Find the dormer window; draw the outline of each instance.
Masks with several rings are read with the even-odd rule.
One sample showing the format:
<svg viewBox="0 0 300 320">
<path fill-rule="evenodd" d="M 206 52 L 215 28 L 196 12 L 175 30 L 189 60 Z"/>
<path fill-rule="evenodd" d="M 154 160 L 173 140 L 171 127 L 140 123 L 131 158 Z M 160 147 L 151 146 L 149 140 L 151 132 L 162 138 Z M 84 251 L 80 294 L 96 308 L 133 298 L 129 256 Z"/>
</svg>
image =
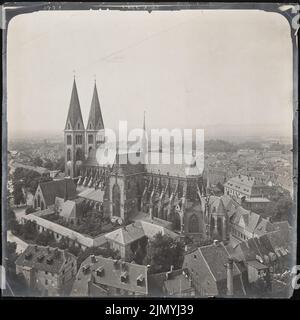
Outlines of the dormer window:
<svg viewBox="0 0 300 320">
<path fill-rule="evenodd" d="M 78 129 L 80 129 L 80 124 L 78 122 Z"/>
<path fill-rule="evenodd" d="M 96 271 L 96 275 L 100 277 L 104 275 L 104 270 L 103 266 L 100 266 Z"/>
<path fill-rule="evenodd" d="M 142 274 L 138 276 L 137 279 L 137 286 L 143 286 L 145 282 L 145 279 L 143 275 Z"/>
<path fill-rule="evenodd" d="M 28 260 L 30 260 L 32 258 L 32 254 L 30 253 L 26 253 L 25 255 L 25 259 Z"/>
<path fill-rule="evenodd" d="M 67 129 L 70 129 L 70 124 L 68 122 Z"/>
<path fill-rule="evenodd" d="M 43 260 L 44 258 L 44 257 L 43 253 L 42 255 L 38 256 L 37 259 L 40 264 Z"/>
<path fill-rule="evenodd" d="M 90 122 L 89 128 L 92 129 L 91 123 Z"/>
<path fill-rule="evenodd" d="M 86 274 L 90 271 L 90 265 L 85 265 L 87 266 L 83 266 L 82 269 L 83 273 Z"/>
<path fill-rule="evenodd" d="M 126 283 L 128 279 L 128 274 L 126 271 L 121 274 L 120 279 L 122 283 Z"/>
</svg>

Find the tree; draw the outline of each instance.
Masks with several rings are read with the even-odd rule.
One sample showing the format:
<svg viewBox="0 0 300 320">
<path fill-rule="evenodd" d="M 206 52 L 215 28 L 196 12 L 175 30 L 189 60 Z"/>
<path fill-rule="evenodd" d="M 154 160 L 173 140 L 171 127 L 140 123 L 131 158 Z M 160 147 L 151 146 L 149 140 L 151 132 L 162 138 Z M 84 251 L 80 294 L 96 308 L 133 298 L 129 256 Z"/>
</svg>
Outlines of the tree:
<svg viewBox="0 0 300 320">
<path fill-rule="evenodd" d="M 37 237 L 38 233 L 36 229 L 36 223 L 28 220 L 29 221 L 26 221 L 22 227 L 22 229 L 21 231 L 23 236 L 25 240 L 33 240 Z"/>
<path fill-rule="evenodd" d="M 263 213 L 270 217 L 272 221 L 287 221 L 292 225 L 294 222 L 294 218 L 292 215 L 292 207 L 293 203 L 289 193 L 287 193 L 283 192 L 283 193 L 278 194 L 276 198 L 273 198 L 273 199 Z M 260 213 L 259 210 L 258 213 Z"/>
<path fill-rule="evenodd" d="M 72 254 L 76 256 L 78 256 L 81 251 L 79 244 L 77 242 L 77 246 L 74 241 L 70 247 L 69 247 L 68 251 Z"/>
<path fill-rule="evenodd" d="M 53 170 L 54 166 L 54 164 L 50 159 L 46 159 L 45 162 L 44 167 L 48 169 L 49 170 Z"/>
<path fill-rule="evenodd" d="M 20 228 L 19 229 L 19 224 L 16 218 L 16 215 L 14 211 L 9 207 L 8 206 L 7 215 L 7 226 L 8 230 L 10 230 L 14 233 L 18 233 Z"/>
<path fill-rule="evenodd" d="M 39 167 L 43 166 L 43 160 L 41 158 L 37 157 L 33 159 L 33 162 L 34 166 L 39 166 Z"/>
<path fill-rule="evenodd" d="M 5 265 L 7 273 L 12 275 L 15 274 L 16 270 L 15 266 L 15 262 L 18 256 L 16 252 L 16 250 L 17 246 L 15 242 L 6 242 L 6 250 L 5 254 L 6 260 L 6 265 Z"/>
<path fill-rule="evenodd" d="M 293 224 L 292 209 L 292 201 L 290 197 L 287 197 L 283 195 L 276 201 L 275 207 L 274 218 L 273 220 L 276 221 L 280 221 L 287 220 L 292 224 Z"/>
<path fill-rule="evenodd" d="M 18 205 L 25 202 L 23 191 L 22 186 L 23 188 L 23 183 L 19 181 L 15 181 L 14 183 L 13 181 L 13 192 L 14 202 L 17 206 Z"/>
<path fill-rule="evenodd" d="M 172 239 L 170 236 L 159 233 L 155 235 L 153 239 L 148 242 L 148 247 L 146 256 L 144 260 L 144 264 L 150 265 L 150 273 L 154 273 L 165 272 L 170 270 L 171 264 L 176 270 L 182 266 L 184 249 L 183 247 L 183 243 L 179 241 Z"/>
<path fill-rule="evenodd" d="M 36 244 L 44 246 L 47 246 L 52 244 L 55 243 L 55 240 L 53 235 L 46 231 L 42 231 L 44 232 L 39 233 L 36 238 L 35 240 Z"/>
<path fill-rule="evenodd" d="M 64 172 L 65 166 L 65 162 L 64 157 L 62 157 L 60 158 L 53 163 L 53 170 L 61 170 L 59 171 Z"/>
<path fill-rule="evenodd" d="M 64 250 L 68 248 L 68 244 L 66 239 L 63 237 L 58 241 L 57 246 L 58 248 Z"/>
</svg>

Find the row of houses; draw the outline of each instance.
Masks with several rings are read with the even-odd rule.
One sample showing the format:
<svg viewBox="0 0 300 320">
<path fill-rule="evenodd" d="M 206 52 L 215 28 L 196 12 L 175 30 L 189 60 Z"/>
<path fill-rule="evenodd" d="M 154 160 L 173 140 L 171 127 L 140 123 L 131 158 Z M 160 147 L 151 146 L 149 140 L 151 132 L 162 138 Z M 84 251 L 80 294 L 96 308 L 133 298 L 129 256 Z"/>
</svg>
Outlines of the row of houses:
<svg viewBox="0 0 300 320">
<path fill-rule="evenodd" d="M 234 247 L 216 241 L 211 245 L 200 247 L 186 253 L 183 264 L 181 269 L 155 274 L 149 274 L 147 266 L 126 262 L 122 260 L 115 260 L 108 258 L 90 256 L 82 263 L 73 286 L 71 295 L 78 296 L 111 296 L 118 295 L 169 296 L 223 297 L 228 296 L 241 297 L 265 294 L 267 295 L 274 291 L 278 283 L 285 283 L 277 279 L 289 270 L 292 248 L 290 247 L 289 236 L 284 228 L 282 228 L 257 238 L 253 238 L 242 242 Z"/>
<path fill-rule="evenodd" d="M 216 240 L 212 244 L 195 248 L 185 252 L 183 264 L 181 269 L 175 270 L 171 267 L 169 271 L 157 274 L 149 274 L 149 266 L 138 264 L 133 261 L 126 261 L 126 249 L 121 259 L 105 258 L 101 256 L 90 256 L 84 260 L 76 275 L 75 270 L 76 258 L 66 251 L 36 246 L 29 246 L 16 261 L 17 273 L 23 273 L 29 285 L 33 287 L 37 286 L 43 294 L 55 295 L 62 291 L 67 292 L 65 284 L 72 282 L 71 296 L 130 296 L 134 295 L 145 296 L 175 296 L 220 297 L 229 296 L 240 297 L 274 293 L 280 287 L 285 289 L 284 295 L 290 294 L 288 283 L 284 277 L 290 270 L 293 247 L 291 240 L 291 228 L 284 222 L 278 224 L 276 230 L 234 244 L 230 243 L 226 244 Z M 116 232 L 107 235 L 106 239 L 115 249 L 117 244 L 121 250 L 126 247 L 125 242 L 129 247 L 133 242 L 138 241 L 147 234 L 147 226 L 152 233 L 152 226 L 146 225 L 131 225 L 127 231 L 121 228 Z M 139 228 L 138 236 L 134 238 L 133 228 Z M 49 265 L 48 258 L 54 259 Z"/>
</svg>

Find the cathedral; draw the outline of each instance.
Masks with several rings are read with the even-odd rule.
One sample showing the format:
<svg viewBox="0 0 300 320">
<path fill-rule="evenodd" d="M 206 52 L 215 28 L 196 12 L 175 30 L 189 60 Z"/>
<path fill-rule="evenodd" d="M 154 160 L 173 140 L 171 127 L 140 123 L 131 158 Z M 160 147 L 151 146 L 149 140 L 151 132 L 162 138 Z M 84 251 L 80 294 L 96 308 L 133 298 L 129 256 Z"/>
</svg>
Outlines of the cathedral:
<svg viewBox="0 0 300 320">
<path fill-rule="evenodd" d="M 217 214 L 221 221 L 225 221 L 220 212 L 215 213 L 213 218 L 207 216 L 206 201 L 203 183 L 202 173 L 193 173 L 186 170 L 186 165 L 172 164 L 133 164 L 120 161 L 121 157 L 128 157 L 128 155 L 117 151 L 113 165 L 100 166 L 96 158 L 96 150 L 105 143 L 105 128 L 100 105 L 97 87 L 95 82 L 88 120 L 86 126 L 83 121 L 75 77 L 74 79 L 69 108 L 64 131 L 65 175 L 73 179 L 77 185 L 78 196 L 84 199 L 88 205 L 123 225 L 140 218 L 147 219 L 156 223 L 168 224 L 181 235 L 186 235 L 206 239 L 211 233 L 209 229 L 211 219 L 217 220 Z M 224 233 L 225 224 L 221 228 Z"/>
</svg>

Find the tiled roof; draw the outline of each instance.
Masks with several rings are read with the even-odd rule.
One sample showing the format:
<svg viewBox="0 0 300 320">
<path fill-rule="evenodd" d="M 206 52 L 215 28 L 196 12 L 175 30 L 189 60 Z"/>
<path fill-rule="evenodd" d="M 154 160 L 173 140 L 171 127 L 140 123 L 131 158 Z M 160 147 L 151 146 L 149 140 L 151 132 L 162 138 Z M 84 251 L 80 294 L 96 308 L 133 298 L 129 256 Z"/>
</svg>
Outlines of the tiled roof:
<svg viewBox="0 0 300 320">
<path fill-rule="evenodd" d="M 220 281 L 226 279 L 227 279 L 227 271 L 225 265 L 228 261 L 229 255 L 223 244 L 213 245 L 215 244 L 207 246 L 197 248 L 201 253 L 207 264 L 216 281 Z M 240 273 L 237 267 L 234 262 L 233 267 L 233 275 L 239 275 Z"/>
<path fill-rule="evenodd" d="M 227 188 L 233 189 L 246 194 L 250 196 L 252 195 L 252 189 L 254 186 L 257 187 L 267 186 L 259 180 L 251 176 L 239 175 L 237 176 L 232 178 L 227 181 L 224 185 L 224 187 L 229 187 Z"/>
<path fill-rule="evenodd" d="M 268 267 L 266 265 L 262 264 L 256 260 L 249 260 L 251 261 L 247 261 L 247 264 L 250 266 L 254 267 L 254 268 L 259 270 L 264 269 L 268 269 Z"/>
<path fill-rule="evenodd" d="M 161 233 L 163 235 L 167 235 L 174 239 L 178 238 L 179 235 L 172 231 L 164 227 L 158 223 L 154 220 L 152 221 L 140 220 L 135 222 L 124 227 L 118 229 L 106 234 L 105 238 L 111 241 L 114 241 L 120 244 L 125 245 L 129 244 L 145 236 L 148 238 L 154 237 L 157 233 Z"/>
<path fill-rule="evenodd" d="M 254 232 L 255 234 L 255 235 L 259 236 L 264 234 L 268 232 L 274 231 L 275 229 L 274 225 L 269 221 L 266 219 L 262 218 L 258 224 Z"/>
<path fill-rule="evenodd" d="M 121 260 L 114 260 L 110 258 L 104 258 L 101 256 L 89 256 L 81 265 L 75 280 L 71 294 L 72 295 L 78 295 L 78 291 L 88 296 L 88 292 L 84 291 L 88 288 L 86 284 L 87 282 L 92 281 L 98 285 L 121 289 L 144 295 L 148 295 L 148 287 L 147 268 L 146 266 L 125 262 Z M 122 274 L 126 277 L 125 281 L 121 281 Z M 139 278 L 142 281 L 138 281 Z M 82 287 L 85 290 L 81 290 Z"/>
<path fill-rule="evenodd" d="M 275 231 L 269 232 L 256 238 L 251 238 L 245 241 L 241 241 L 238 245 L 233 248 L 228 248 L 233 256 L 240 261 L 245 261 L 256 260 L 261 258 L 263 262 L 268 264 L 268 262 L 271 256 L 286 256 L 289 249 L 291 245 L 291 240 L 287 234 L 286 234 L 284 229 L 280 229 Z"/>
<path fill-rule="evenodd" d="M 225 206 L 223 202 L 222 197 L 212 196 L 209 202 L 210 206 L 210 212 L 212 212 L 218 214 L 225 214 L 226 212 Z"/>
<path fill-rule="evenodd" d="M 78 196 L 85 199 L 99 202 L 103 202 L 104 196 L 104 191 L 100 189 L 89 188 L 85 189 L 85 190 L 78 194 Z"/>
<path fill-rule="evenodd" d="M 76 261 L 76 258 L 70 253 L 64 250 L 59 250 L 61 249 L 34 245 L 29 245 L 23 253 L 18 257 L 16 261 L 16 265 L 32 268 L 53 273 L 59 273 L 62 267 L 66 261 L 71 259 Z"/>
<path fill-rule="evenodd" d="M 47 206 L 49 206 L 55 203 L 55 198 L 57 197 L 64 198 L 65 196 L 66 191 L 67 193 L 67 198 L 70 199 L 74 199 L 76 196 L 76 186 L 73 180 L 71 179 L 65 179 L 61 180 L 58 180 L 46 182 L 42 182 L 39 184 L 41 189 Z"/>
<path fill-rule="evenodd" d="M 141 224 L 141 223 L 136 222 L 131 224 L 113 231 L 105 235 L 105 237 L 109 240 L 116 242 L 120 244 L 125 245 L 129 244 L 135 241 L 144 237 L 145 235 L 144 230 Z"/>
<path fill-rule="evenodd" d="M 193 289 L 191 282 L 189 278 L 187 269 L 179 269 L 177 270 L 149 275 L 148 280 L 149 278 L 149 289 L 153 295 L 160 295 L 166 291 L 167 295 L 179 294 L 189 290 Z"/>
</svg>

